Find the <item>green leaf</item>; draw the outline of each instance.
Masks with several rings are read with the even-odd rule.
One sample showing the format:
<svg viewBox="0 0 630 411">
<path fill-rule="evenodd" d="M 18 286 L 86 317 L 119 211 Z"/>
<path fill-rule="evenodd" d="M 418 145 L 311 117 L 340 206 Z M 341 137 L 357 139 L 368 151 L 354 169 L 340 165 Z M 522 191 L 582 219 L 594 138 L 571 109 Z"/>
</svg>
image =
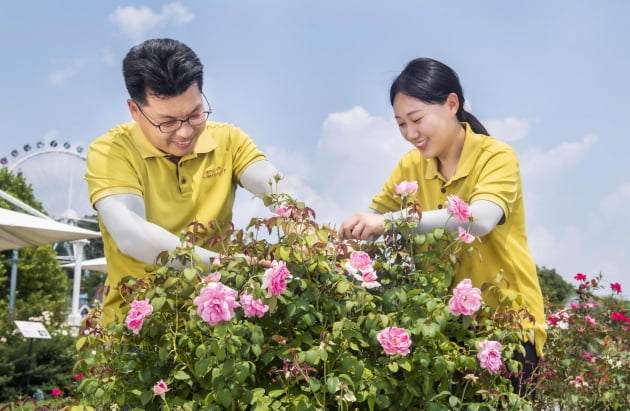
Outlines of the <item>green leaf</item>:
<svg viewBox="0 0 630 411">
<path fill-rule="evenodd" d="M 348 281 L 344 280 L 340 280 L 337 284 L 336 288 L 336 292 L 340 294 L 344 294 L 348 291 L 350 287 L 350 283 Z"/>
<path fill-rule="evenodd" d="M 315 318 L 312 314 L 308 313 L 303 315 L 302 314 L 301 321 L 309 327 L 313 326 L 315 323 Z"/>
<path fill-rule="evenodd" d="M 446 362 L 443 358 L 439 357 L 435 359 L 433 366 L 434 375 L 436 379 L 440 379 L 441 378 L 446 374 L 447 366 Z"/>
<path fill-rule="evenodd" d="M 176 372 L 175 373 L 173 376 L 176 380 L 181 380 L 183 381 L 188 380 L 191 378 L 189 374 L 182 370 L 180 370 Z"/>
<path fill-rule="evenodd" d="M 394 373 L 398 371 L 399 367 L 399 365 L 395 362 L 389 362 L 388 365 L 388 369 L 392 372 Z"/>
<path fill-rule="evenodd" d="M 280 247 L 279 246 L 278 253 L 280 258 L 279 259 L 283 261 L 289 261 L 291 252 L 292 249 L 288 246 L 284 245 Z"/>
<path fill-rule="evenodd" d="M 319 349 L 311 349 L 313 350 L 309 350 L 304 353 L 305 357 L 305 361 L 312 365 L 316 365 L 319 363 L 321 356 L 320 358 L 320 353 Z"/>
<path fill-rule="evenodd" d="M 236 366 L 236 370 L 234 374 L 236 379 L 240 384 L 244 383 L 247 378 L 250 374 L 250 369 L 249 364 L 245 363 L 241 363 Z"/>
<path fill-rule="evenodd" d="M 221 373 L 224 376 L 228 376 L 232 374 L 234 367 L 234 359 L 232 358 L 227 358 L 224 362 L 222 366 Z"/>
<path fill-rule="evenodd" d="M 79 351 L 83 349 L 83 348 L 86 344 L 88 340 L 87 341 L 87 337 L 81 337 L 79 338 L 78 338 L 75 344 L 76 350 Z"/>
<path fill-rule="evenodd" d="M 273 398 L 277 398 L 285 394 L 285 390 L 283 389 L 278 389 L 270 391 L 268 395 Z"/>
<path fill-rule="evenodd" d="M 421 246 L 425 244 L 426 240 L 426 235 L 422 234 L 418 234 L 414 236 L 414 241 L 415 245 Z"/>
<path fill-rule="evenodd" d="M 201 358 L 205 357 L 207 352 L 207 348 L 205 344 L 200 344 L 196 347 L 195 351 L 195 355 L 197 358 Z"/>
<path fill-rule="evenodd" d="M 170 277 L 166 279 L 167 280 L 163 283 L 163 287 L 166 289 L 167 289 L 178 283 L 179 279 L 180 278 L 174 277 Z"/>
<path fill-rule="evenodd" d="M 310 378 L 309 383 L 309 385 L 311 392 L 315 393 L 318 392 L 321 388 L 321 382 L 316 378 Z"/>
<path fill-rule="evenodd" d="M 127 373 L 129 373 L 135 370 L 137 364 L 135 360 L 131 360 L 124 363 L 121 368 L 122 372 Z"/>
<path fill-rule="evenodd" d="M 209 369 L 210 364 L 210 360 L 208 358 L 204 358 L 200 360 L 195 364 L 196 374 L 200 377 L 204 377 L 207 373 Z"/>
<path fill-rule="evenodd" d="M 116 403 L 119 404 L 126 404 L 126 397 L 125 392 L 121 392 L 117 394 L 116 399 Z"/>
<path fill-rule="evenodd" d="M 153 306 L 153 310 L 155 311 L 159 311 L 165 303 L 166 299 L 165 297 L 156 297 L 151 300 L 151 305 Z"/>
<path fill-rule="evenodd" d="M 401 368 L 409 372 L 410 372 L 412 368 L 412 364 L 411 363 L 408 359 L 404 358 L 402 358 L 398 360 L 398 364 L 400 367 Z"/>
<path fill-rule="evenodd" d="M 192 268 L 188 267 L 190 268 L 185 268 L 183 272 L 184 278 L 189 282 L 193 281 L 197 275 L 197 271 L 193 268 Z"/>
<path fill-rule="evenodd" d="M 226 408 L 230 406 L 232 402 L 232 396 L 231 392 L 227 389 L 223 388 L 224 389 L 219 389 L 217 392 L 217 400 L 222 406 L 226 407 Z"/>
<path fill-rule="evenodd" d="M 334 393 L 338 391 L 339 387 L 339 378 L 335 376 L 331 376 L 333 377 L 329 377 L 326 381 L 326 386 L 329 393 Z"/>
<path fill-rule="evenodd" d="M 169 352 L 167 346 L 163 345 L 159 348 L 158 353 L 158 358 L 163 362 L 167 361 L 168 355 L 169 357 Z"/>
<path fill-rule="evenodd" d="M 142 405 L 145 406 L 152 400 L 153 396 L 153 392 L 151 391 L 144 391 L 143 393 L 142 391 L 141 399 Z"/>
</svg>

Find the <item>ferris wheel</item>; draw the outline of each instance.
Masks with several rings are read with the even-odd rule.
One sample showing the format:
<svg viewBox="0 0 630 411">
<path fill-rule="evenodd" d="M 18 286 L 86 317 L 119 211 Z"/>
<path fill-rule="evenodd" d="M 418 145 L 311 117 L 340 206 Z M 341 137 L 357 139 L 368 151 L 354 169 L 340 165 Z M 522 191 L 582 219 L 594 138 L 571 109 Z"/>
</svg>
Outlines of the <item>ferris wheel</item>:
<svg viewBox="0 0 630 411">
<path fill-rule="evenodd" d="M 56 220 L 71 221 L 81 220 L 85 216 L 90 216 L 96 214 L 89 202 L 87 188 L 87 184 L 84 179 L 86 157 L 82 146 L 53 139 L 48 141 L 42 140 L 32 144 L 25 144 L 20 148 L 12 150 L 9 154 L 0 158 L 0 166 L 7 168 L 15 174 L 20 173 L 32 187 L 34 195 L 42 204 L 47 213 Z"/>
</svg>

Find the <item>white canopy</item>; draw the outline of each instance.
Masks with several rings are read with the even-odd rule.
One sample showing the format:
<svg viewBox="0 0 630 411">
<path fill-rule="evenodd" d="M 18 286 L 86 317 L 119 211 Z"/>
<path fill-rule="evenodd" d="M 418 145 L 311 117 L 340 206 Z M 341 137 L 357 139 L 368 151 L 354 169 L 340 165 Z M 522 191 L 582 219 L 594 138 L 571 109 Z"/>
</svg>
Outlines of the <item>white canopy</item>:
<svg viewBox="0 0 630 411">
<path fill-rule="evenodd" d="M 60 242 L 100 237 L 101 233 L 39 217 L 0 208 L 0 250 L 4 250 L 36 246 Z"/>
<path fill-rule="evenodd" d="M 102 258 L 98 258 L 87 260 L 81 261 L 81 268 L 84 269 L 93 271 L 106 272 L 107 270 L 107 263 L 105 257 L 100 257 Z M 76 263 L 68 263 L 61 266 L 67 268 L 74 268 Z"/>
</svg>

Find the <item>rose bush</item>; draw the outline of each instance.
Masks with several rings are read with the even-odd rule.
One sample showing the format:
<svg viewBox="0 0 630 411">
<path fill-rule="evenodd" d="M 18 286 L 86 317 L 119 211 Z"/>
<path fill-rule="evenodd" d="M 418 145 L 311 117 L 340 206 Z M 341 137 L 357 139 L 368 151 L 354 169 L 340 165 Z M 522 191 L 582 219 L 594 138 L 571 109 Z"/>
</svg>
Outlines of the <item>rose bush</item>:
<svg viewBox="0 0 630 411">
<path fill-rule="evenodd" d="M 203 225 L 195 224 L 182 237 L 182 247 L 162 255 L 143 279 L 125 278 L 118 289 L 130 309 L 127 316 L 102 328 L 98 309 L 89 313 L 77 342 L 78 354 L 76 370 L 85 376 L 79 388 L 82 403 L 96 408 L 213 410 L 224 409 L 298 409 L 302 410 L 347 409 L 533 409 L 528 401 L 514 394 L 508 376 L 519 371 L 519 364 L 511 359 L 527 332 L 517 325 L 528 313 L 509 311 L 512 301 L 504 299 L 500 307 L 491 308 L 480 299 L 480 292 L 464 281 L 455 287 L 456 295 L 451 294 L 454 266 L 460 258 L 476 258 L 473 245 L 460 240 L 459 234 L 438 229 L 426 234 L 413 234 L 415 223 L 410 216 L 419 212 L 418 204 L 408 204 L 399 220 L 387 222 L 387 234 L 378 242 L 339 241 L 334 230 L 316 223 L 312 209 L 281 194 L 267 199 L 281 209 L 268 218 L 254 219 L 246 230 L 224 230 L 218 235 L 206 236 Z M 199 261 L 189 245 L 205 237 L 210 244 L 223 244 L 222 256 L 211 263 Z M 463 204 L 452 199 L 457 218 L 470 219 Z M 407 182 L 400 193 L 405 198 L 414 187 Z M 497 285 L 487 285 L 488 289 L 498 291 Z"/>
<path fill-rule="evenodd" d="M 630 304 L 618 296 L 623 291 L 620 283 L 611 283 L 607 288 L 601 274 L 591 278 L 580 272 L 573 277 L 578 283 L 575 291 L 576 299 L 566 307 L 550 311 L 547 319 L 548 327 L 548 340 L 545 347 L 545 355 L 537 370 L 538 380 L 535 405 L 537 409 L 602 410 L 630 410 Z M 611 294 L 603 293 L 609 287 Z"/>
</svg>

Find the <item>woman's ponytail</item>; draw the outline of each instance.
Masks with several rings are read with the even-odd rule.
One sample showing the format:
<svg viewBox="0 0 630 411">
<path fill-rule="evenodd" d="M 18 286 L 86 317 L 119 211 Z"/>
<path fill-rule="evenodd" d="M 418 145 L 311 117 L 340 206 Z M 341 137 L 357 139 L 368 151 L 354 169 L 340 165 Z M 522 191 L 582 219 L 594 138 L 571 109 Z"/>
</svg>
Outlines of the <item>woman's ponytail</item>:
<svg viewBox="0 0 630 411">
<path fill-rule="evenodd" d="M 486 129 L 480 121 L 472 114 L 468 112 L 461 107 L 458 113 L 458 120 L 462 122 L 466 122 L 470 124 L 471 128 L 475 133 L 479 134 L 490 135 Z"/>
</svg>

